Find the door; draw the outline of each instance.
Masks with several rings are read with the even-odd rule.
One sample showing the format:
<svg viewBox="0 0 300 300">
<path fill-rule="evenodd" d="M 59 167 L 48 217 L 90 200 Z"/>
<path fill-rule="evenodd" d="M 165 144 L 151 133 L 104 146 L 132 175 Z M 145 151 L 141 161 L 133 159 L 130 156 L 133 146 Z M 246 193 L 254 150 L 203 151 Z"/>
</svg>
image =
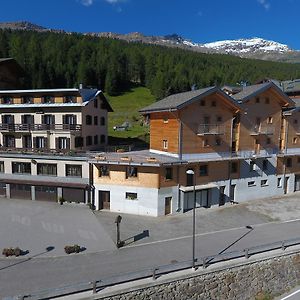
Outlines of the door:
<svg viewBox="0 0 300 300">
<path fill-rule="evenodd" d="M 234 184 L 230 186 L 230 202 L 235 202 L 235 193 L 236 185 Z"/>
<path fill-rule="evenodd" d="M 109 210 L 110 208 L 110 191 L 99 191 L 99 210 L 105 209 Z"/>
<path fill-rule="evenodd" d="M 85 191 L 84 189 L 74 188 L 63 188 L 62 191 L 62 196 L 64 200 L 68 202 L 85 203 Z"/>
<path fill-rule="evenodd" d="M 286 194 L 288 190 L 289 178 L 290 177 L 285 177 L 284 182 L 284 194 Z"/>
<path fill-rule="evenodd" d="M 295 177 L 295 191 L 300 191 L 300 175 L 298 174 L 296 174 Z"/>
<path fill-rule="evenodd" d="M 219 206 L 223 206 L 225 203 L 225 198 L 226 200 L 225 195 L 225 186 L 221 186 L 219 192 L 220 190 L 219 201 Z"/>
<path fill-rule="evenodd" d="M 167 215 L 171 213 L 171 209 L 172 197 L 166 197 L 165 200 L 165 215 Z"/>
</svg>

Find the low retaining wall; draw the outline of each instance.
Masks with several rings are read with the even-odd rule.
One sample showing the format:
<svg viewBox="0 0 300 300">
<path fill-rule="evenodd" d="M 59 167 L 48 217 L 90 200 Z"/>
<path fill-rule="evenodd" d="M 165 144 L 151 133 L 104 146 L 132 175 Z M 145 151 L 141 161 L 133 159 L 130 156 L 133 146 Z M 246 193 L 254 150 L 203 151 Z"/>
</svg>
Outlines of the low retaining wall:
<svg viewBox="0 0 300 300">
<path fill-rule="evenodd" d="M 272 296 L 274 296 L 282 294 L 300 283 L 300 250 L 292 252 L 261 259 L 251 260 L 231 266 L 225 266 L 212 270 L 207 269 L 193 275 L 189 274 L 184 278 L 169 280 L 162 283 L 159 279 L 142 287 L 138 287 L 116 292 L 109 296 L 101 295 L 94 297 L 97 299 L 117 300 L 134 299 L 144 300 L 149 299 L 183 299 L 224 300 L 228 299 L 233 300 L 256 299 L 263 299 L 260 294 L 267 293 Z"/>
</svg>

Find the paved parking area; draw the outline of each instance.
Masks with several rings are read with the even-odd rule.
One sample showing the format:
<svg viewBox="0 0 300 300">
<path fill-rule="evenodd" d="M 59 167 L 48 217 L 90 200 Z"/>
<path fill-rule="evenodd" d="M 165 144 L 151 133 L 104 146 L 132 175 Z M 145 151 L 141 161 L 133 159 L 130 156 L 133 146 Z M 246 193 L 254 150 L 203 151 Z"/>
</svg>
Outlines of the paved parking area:
<svg viewBox="0 0 300 300">
<path fill-rule="evenodd" d="M 25 200 L 1 199 L 0 204 L 0 249 L 7 247 L 19 247 L 24 251 L 28 250 L 30 252 L 25 256 L 56 256 L 65 255 L 64 246 L 67 245 L 78 244 L 86 249 L 81 253 L 87 253 L 105 251 L 115 249 L 115 246 L 112 240 L 107 234 L 102 226 L 97 220 L 91 210 L 85 205 L 68 204 L 60 205 L 56 203 L 44 202 Z"/>
<path fill-rule="evenodd" d="M 300 192 L 278 198 L 271 198 L 251 201 L 234 205 L 228 204 L 222 207 L 214 207 L 207 209 L 199 207 L 196 211 L 196 233 L 201 234 L 246 226 L 271 222 L 292 220 L 300 218 Z M 153 217 L 137 216 L 126 214 L 119 214 L 122 216 L 121 227 L 121 238 L 129 244 L 137 244 L 148 243 L 176 238 L 178 237 L 189 236 L 192 234 L 192 210 L 183 214 L 158 217 Z M 100 223 L 114 241 L 116 238 L 116 227 L 114 223 L 115 219 L 118 214 L 106 211 L 96 211 L 95 215 Z"/>
</svg>

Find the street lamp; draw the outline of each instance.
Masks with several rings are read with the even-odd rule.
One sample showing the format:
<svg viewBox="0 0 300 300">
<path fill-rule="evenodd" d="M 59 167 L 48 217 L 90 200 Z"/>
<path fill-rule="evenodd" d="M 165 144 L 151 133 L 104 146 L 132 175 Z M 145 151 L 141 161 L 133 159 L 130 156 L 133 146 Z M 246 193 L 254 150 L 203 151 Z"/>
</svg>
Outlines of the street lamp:
<svg viewBox="0 0 300 300">
<path fill-rule="evenodd" d="M 195 269 L 195 221 L 196 217 L 195 217 L 196 199 L 196 194 L 195 187 L 196 183 L 195 178 L 195 174 L 194 170 L 190 169 L 189 168 L 186 172 L 187 175 L 189 175 L 193 176 L 193 226 L 192 243 L 192 268 Z"/>
</svg>

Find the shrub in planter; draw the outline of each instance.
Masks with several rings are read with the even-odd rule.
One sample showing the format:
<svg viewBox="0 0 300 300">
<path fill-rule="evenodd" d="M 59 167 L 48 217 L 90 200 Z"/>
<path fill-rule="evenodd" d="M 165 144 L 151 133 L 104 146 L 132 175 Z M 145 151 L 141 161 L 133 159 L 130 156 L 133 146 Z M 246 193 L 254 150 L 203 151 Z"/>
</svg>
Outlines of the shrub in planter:
<svg viewBox="0 0 300 300">
<path fill-rule="evenodd" d="M 18 247 L 14 248 L 10 247 L 11 248 L 4 248 L 2 252 L 3 255 L 7 257 L 10 256 L 20 256 L 22 252 L 22 250 Z"/>
<path fill-rule="evenodd" d="M 61 204 L 59 205 L 63 205 L 63 204 L 65 201 L 66 200 L 62 197 L 59 197 L 58 202 Z"/>
<path fill-rule="evenodd" d="M 66 245 L 64 248 L 64 249 L 67 254 L 75 253 L 79 253 L 81 251 L 81 247 L 79 245 L 75 244 L 76 245 Z"/>
</svg>

